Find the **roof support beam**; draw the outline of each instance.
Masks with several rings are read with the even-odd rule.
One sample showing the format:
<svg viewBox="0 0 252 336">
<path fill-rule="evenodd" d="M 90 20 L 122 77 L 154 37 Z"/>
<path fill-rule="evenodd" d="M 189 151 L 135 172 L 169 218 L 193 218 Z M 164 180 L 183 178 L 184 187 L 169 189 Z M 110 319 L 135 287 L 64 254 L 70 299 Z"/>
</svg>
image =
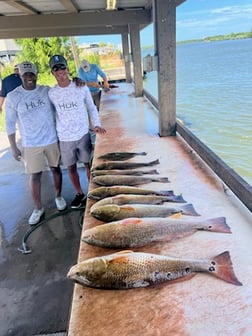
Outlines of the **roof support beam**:
<svg viewBox="0 0 252 336">
<path fill-rule="evenodd" d="M 17 9 L 22 11 L 25 14 L 40 14 L 36 11 L 31 7 L 27 5 L 22 2 L 13 0 L 6 0 L 5 2 L 9 5 Z"/>
<path fill-rule="evenodd" d="M 64 7 L 66 9 L 70 12 L 76 12 L 77 14 L 78 10 L 71 0 L 60 0 L 60 2 Z"/>
<path fill-rule="evenodd" d="M 116 12 L 106 11 L 98 13 L 96 12 L 75 13 L 63 14 L 34 15 L 16 16 L 0 17 L 0 39 L 19 37 L 58 36 L 92 35 L 105 33 L 109 34 L 120 34 L 126 30 L 120 28 L 130 24 L 147 24 L 151 23 L 151 10 L 133 10 L 131 11 L 120 11 Z"/>
</svg>

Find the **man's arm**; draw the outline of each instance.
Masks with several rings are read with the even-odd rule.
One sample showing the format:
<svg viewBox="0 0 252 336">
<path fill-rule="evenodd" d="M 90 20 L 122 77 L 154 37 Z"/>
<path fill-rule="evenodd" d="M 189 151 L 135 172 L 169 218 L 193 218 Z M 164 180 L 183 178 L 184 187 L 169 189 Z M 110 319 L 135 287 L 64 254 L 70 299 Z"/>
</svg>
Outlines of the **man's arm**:
<svg viewBox="0 0 252 336">
<path fill-rule="evenodd" d="M 0 96 L 0 114 L 2 111 L 2 109 L 5 97 Z"/>
<path fill-rule="evenodd" d="M 16 133 L 12 133 L 14 134 L 9 134 L 8 137 L 12 152 L 13 157 L 18 161 L 22 160 L 21 159 L 21 152 L 17 146 L 16 141 Z"/>
</svg>

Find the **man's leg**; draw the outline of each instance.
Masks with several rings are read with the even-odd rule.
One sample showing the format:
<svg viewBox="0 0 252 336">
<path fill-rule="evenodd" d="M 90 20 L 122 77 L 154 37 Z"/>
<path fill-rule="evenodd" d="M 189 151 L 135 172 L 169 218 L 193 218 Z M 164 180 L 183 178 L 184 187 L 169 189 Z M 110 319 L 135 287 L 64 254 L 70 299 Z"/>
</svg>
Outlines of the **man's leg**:
<svg viewBox="0 0 252 336">
<path fill-rule="evenodd" d="M 85 196 L 81 187 L 80 182 L 79 176 L 77 168 L 77 164 L 73 164 L 75 165 L 68 166 L 68 171 L 70 179 L 73 185 L 76 192 L 76 195 L 74 199 L 71 204 L 71 207 L 74 208 L 78 208 L 82 206 L 83 205 L 82 202 Z"/>
<path fill-rule="evenodd" d="M 62 186 L 62 175 L 61 168 L 59 167 L 50 167 L 51 171 L 53 175 L 54 184 L 55 190 L 55 197 L 59 197 L 61 196 Z"/>
<path fill-rule="evenodd" d="M 38 172 L 40 173 L 34 173 L 30 175 L 30 179 L 29 184 L 32 196 L 35 206 L 35 208 L 39 210 L 42 208 L 41 199 L 41 180 L 42 172 Z"/>
<path fill-rule="evenodd" d="M 44 214 L 44 208 L 42 207 L 41 200 L 41 180 L 42 172 L 38 172 L 40 173 L 32 173 L 30 176 L 29 184 L 33 200 L 35 205 L 35 209 L 34 210 L 29 218 L 28 223 L 31 225 L 35 225 L 40 222 L 41 219 Z"/>
</svg>

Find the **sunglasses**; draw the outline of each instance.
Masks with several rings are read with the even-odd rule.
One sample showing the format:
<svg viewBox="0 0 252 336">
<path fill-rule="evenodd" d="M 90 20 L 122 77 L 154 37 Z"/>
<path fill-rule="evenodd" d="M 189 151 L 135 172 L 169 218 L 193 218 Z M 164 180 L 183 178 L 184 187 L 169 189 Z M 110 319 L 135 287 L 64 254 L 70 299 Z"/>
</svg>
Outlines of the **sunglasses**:
<svg viewBox="0 0 252 336">
<path fill-rule="evenodd" d="M 56 72 L 60 70 L 66 70 L 67 67 L 65 65 L 61 64 L 62 65 L 55 65 L 52 69 L 52 71 Z"/>
</svg>

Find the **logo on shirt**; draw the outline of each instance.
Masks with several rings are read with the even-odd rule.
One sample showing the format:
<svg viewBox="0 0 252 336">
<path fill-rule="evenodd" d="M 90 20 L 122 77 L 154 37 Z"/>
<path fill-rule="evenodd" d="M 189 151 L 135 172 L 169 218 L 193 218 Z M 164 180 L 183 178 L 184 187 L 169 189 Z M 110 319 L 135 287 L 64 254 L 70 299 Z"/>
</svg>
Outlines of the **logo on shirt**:
<svg viewBox="0 0 252 336">
<path fill-rule="evenodd" d="M 72 102 L 70 103 L 66 103 L 58 104 L 59 109 L 62 110 L 77 109 L 78 107 L 78 106 L 77 102 Z"/>
<path fill-rule="evenodd" d="M 42 99 L 38 99 L 35 103 L 35 101 L 31 101 L 30 103 L 25 103 L 26 107 L 28 111 L 36 108 L 41 107 L 45 105 L 45 103 Z"/>
</svg>

